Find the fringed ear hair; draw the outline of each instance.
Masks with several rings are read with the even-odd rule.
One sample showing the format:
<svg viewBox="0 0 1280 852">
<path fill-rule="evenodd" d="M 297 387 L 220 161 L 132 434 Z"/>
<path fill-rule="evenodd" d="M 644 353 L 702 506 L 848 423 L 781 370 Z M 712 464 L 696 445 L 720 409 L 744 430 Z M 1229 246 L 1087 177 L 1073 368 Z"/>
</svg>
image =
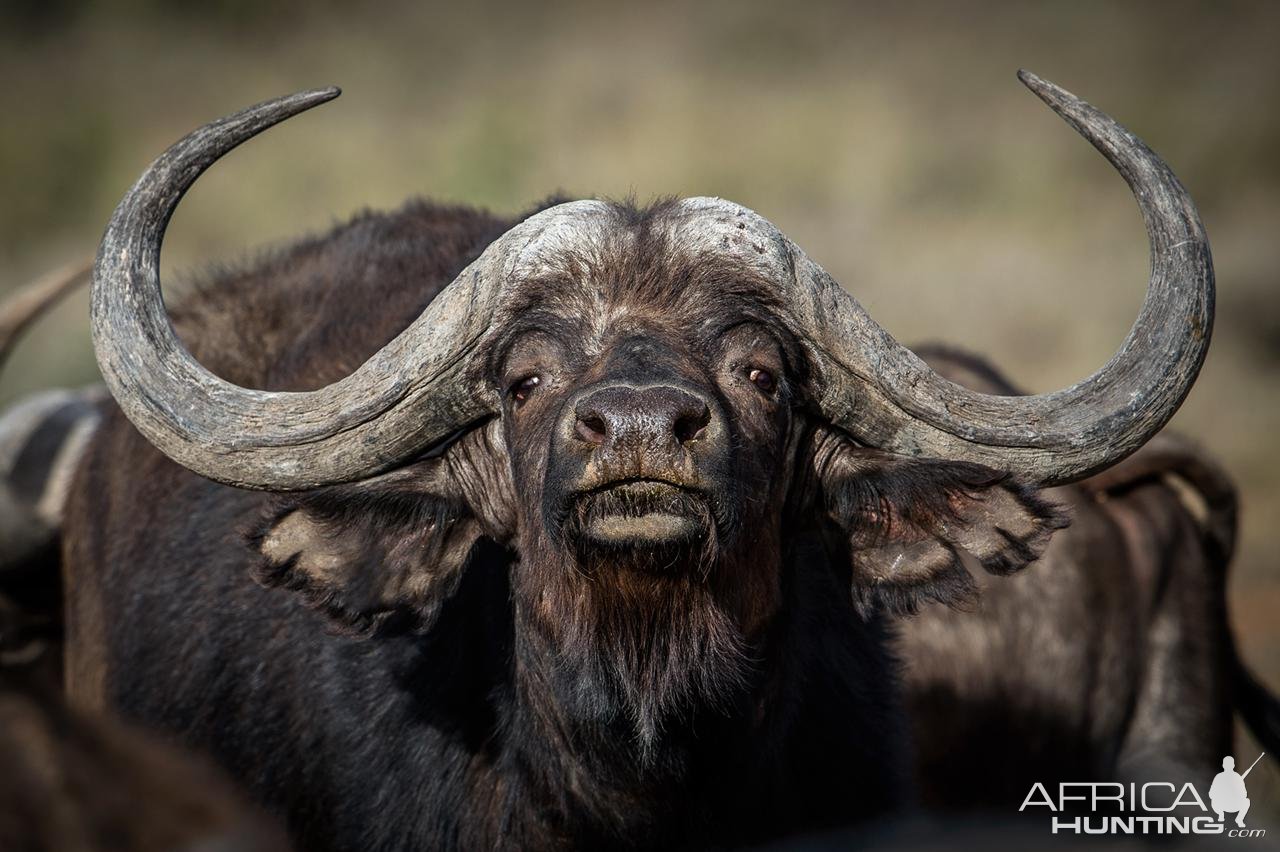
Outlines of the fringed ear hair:
<svg viewBox="0 0 1280 852">
<path fill-rule="evenodd" d="M 995 574 L 1006 574 L 1021 569 L 1041 555 L 1053 532 L 1068 525 L 1063 509 L 1043 499 L 1036 488 L 1026 486 L 1007 475 L 973 463 L 910 459 L 858 446 L 833 433 L 818 438 L 815 459 L 821 509 L 842 540 L 852 564 L 852 594 L 855 605 L 864 612 L 882 606 L 896 613 L 912 613 L 922 602 L 934 601 L 957 606 L 974 598 L 975 584 L 965 565 L 966 561 Z"/>
</svg>

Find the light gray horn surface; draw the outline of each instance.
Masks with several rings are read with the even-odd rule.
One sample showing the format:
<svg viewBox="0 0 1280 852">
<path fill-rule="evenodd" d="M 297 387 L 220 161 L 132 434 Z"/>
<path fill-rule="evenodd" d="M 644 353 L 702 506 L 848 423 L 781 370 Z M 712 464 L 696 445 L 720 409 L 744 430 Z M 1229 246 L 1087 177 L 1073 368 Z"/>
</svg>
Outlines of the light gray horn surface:
<svg viewBox="0 0 1280 852">
<path fill-rule="evenodd" d="M 510 251 L 538 241 L 547 232 L 571 231 L 575 217 L 588 215 L 576 205 L 563 205 L 524 221 L 493 244 L 433 300 L 417 320 L 349 376 L 321 389 L 304 392 L 267 392 L 239 387 L 215 376 L 198 363 L 175 336 L 162 299 L 158 272 L 161 246 L 167 223 L 184 193 L 207 167 L 238 145 L 275 124 L 340 94 L 332 88 L 305 92 L 268 101 L 202 127 L 177 143 L 154 162 L 120 202 L 103 237 L 94 269 L 92 324 L 96 356 L 107 385 L 125 414 L 151 443 L 178 463 L 203 476 L 237 486 L 273 490 L 296 490 L 363 478 L 400 463 L 493 412 L 496 400 L 466 377 L 471 355 L 491 326 L 495 308 L 503 296 Z"/>
<path fill-rule="evenodd" d="M 1214 277 L 1208 240 L 1190 197 L 1167 165 L 1140 140 L 1103 113 L 1055 85 L 1022 70 L 1018 77 L 1111 162 L 1133 191 L 1147 228 L 1152 269 L 1141 312 L 1119 350 L 1102 369 L 1070 388 L 1039 395 L 1004 397 L 972 392 L 942 378 L 887 333 L 815 263 L 792 245 L 797 291 L 790 296 L 824 375 L 821 407 L 828 418 L 866 443 L 899 453 L 972 461 L 1012 472 L 1030 481 L 1051 485 L 1077 480 L 1120 461 L 1152 437 L 1174 414 L 1195 381 L 1209 345 L 1214 309 Z"/>
</svg>

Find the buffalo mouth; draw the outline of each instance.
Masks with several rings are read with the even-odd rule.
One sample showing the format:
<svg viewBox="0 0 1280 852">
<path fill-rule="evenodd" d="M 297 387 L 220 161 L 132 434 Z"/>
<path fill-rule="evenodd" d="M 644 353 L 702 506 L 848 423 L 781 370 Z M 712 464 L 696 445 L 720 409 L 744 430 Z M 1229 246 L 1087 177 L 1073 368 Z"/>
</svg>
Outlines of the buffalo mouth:
<svg viewBox="0 0 1280 852">
<path fill-rule="evenodd" d="M 581 542 L 605 548 L 669 548 L 684 545 L 695 546 L 705 540 L 711 529 L 711 513 L 707 498 L 700 492 L 678 483 L 654 479 L 629 479 L 612 482 L 575 495 L 572 515 L 576 536 Z"/>
</svg>

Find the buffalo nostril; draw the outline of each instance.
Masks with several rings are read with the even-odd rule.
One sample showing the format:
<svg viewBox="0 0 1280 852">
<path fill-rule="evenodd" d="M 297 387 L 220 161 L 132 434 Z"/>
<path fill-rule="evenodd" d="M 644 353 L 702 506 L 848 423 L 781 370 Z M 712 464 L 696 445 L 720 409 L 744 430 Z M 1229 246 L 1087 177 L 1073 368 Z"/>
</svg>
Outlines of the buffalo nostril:
<svg viewBox="0 0 1280 852">
<path fill-rule="evenodd" d="M 607 436 L 608 431 L 606 423 L 601 417 L 594 415 L 578 416 L 575 425 L 575 433 L 582 441 L 599 446 L 603 444 Z"/>
<path fill-rule="evenodd" d="M 702 436 L 710 420 L 710 410 L 704 407 L 698 414 L 681 416 L 675 422 L 673 430 L 678 441 L 682 444 L 696 440 Z"/>
</svg>

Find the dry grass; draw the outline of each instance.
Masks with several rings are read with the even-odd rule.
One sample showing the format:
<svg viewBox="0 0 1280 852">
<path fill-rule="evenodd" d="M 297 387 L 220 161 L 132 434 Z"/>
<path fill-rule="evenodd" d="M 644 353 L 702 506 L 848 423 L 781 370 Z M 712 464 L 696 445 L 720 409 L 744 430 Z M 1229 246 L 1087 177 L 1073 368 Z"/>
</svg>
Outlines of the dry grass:
<svg viewBox="0 0 1280 852">
<path fill-rule="evenodd" d="M 243 0 L 198 5 L 132 0 L 111 13 L 77 1 L 8 4 L 0 14 L 0 102 L 0 292 L 93 247 L 121 191 L 169 141 L 209 118 L 272 95 L 334 81 L 347 89 L 341 101 L 288 124 L 227 159 L 199 184 L 175 219 L 164 261 L 172 270 L 196 266 L 317 229 L 363 206 L 388 207 L 415 193 L 515 210 L 557 189 L 588 195 L 716 194 L 745 203 L 770 217 L 848 286 L 892 333 L 907 341 L 940 337 L 993 355 L 1027 388 L 1040 391 L 1072 382 L 1104 363 L 1136 315 L 1146 271 L 1146 244 L 1134 204 L 1107 165 L 1014 81 L 1020 65 L 1065 85 L 1121 119 L 1168 158 L 1198 201 L 1214 244 L 1219 280 L 1219 318 L 1210 362 L 1175 423 L 1222 457 L 1244 491 L 1244 530 L 1232 584 L 1233 616 L 1247 656 L 1274 687 L 1280 687 L 1280 574 L 1272 556 L 1280 502 L 1280 289 L 1280 50 L 1280 15 L 1265 3 L 895 4 L 891 10 L 840 3 L 712 2 L 689 9 L 673 4 L 421 4 L 253 3 Z M 36 387 L 93 380 L 83 297 L 45 322 L 19 351 L 0 380 L 0 404 Z M 1271 763 L 1264 798 L 1280 802 L 1280 774 Z"/>
</svg>

